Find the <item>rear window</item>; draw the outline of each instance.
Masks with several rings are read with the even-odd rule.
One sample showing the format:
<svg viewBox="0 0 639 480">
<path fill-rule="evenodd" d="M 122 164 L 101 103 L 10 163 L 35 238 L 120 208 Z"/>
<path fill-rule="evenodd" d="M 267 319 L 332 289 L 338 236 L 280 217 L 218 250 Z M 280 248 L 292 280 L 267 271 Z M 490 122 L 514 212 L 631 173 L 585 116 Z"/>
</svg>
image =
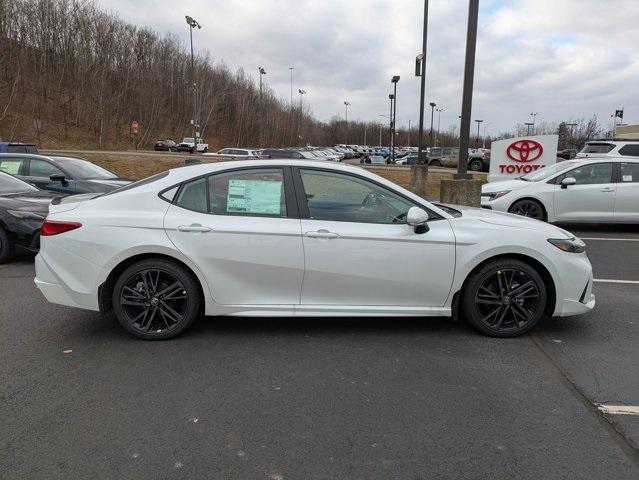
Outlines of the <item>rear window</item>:
<svg viewBox="0 0 639 480">
<path fill-rule="evenodd" d="M 609 153 L 614 148 L 614 144 L 604 143 L 589 143 L 582 149 L 580 153 L 595 153 L 602 154 Z"/>
<path fill-rule="evenodd" d="M 619 149 L 619 154 L 625 156 L 634 156 L 639 157 L 639 144 L 634 144 L 630 145 L 626 145 Z"/>
<path fill-rule="evenodd" d="M 36 146 L 34 145 L 7 145 L 7 153 L 20 153 L 37 154 L 39 153 Z"/>
</svg>

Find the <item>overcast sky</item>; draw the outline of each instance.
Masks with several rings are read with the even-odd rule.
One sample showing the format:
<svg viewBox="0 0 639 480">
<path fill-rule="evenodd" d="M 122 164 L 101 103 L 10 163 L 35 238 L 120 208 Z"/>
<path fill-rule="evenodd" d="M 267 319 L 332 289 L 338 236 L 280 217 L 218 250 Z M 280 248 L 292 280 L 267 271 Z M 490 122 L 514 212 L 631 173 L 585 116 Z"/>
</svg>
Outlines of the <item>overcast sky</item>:
<svg viewBox="0 0 639 480">
<path fill-rule="evenodd" d="M 344 116 L 344 100 L 350 101 L 349 118 L 386 122 L 380 115 L 388 114 L 391 75 L 399 74 L 397 116 L 399 126 L 418 123 L 419 79 L 414 76 L 414 60 L 421 48 L 423 0 L 179 0 L 98 0 L 98 4 L 128 21 L 150 27 L 161 33 L 172 32 L 188 43 L 188 29 L 183 15 L 190 14 L 204 26 L 193 34 L 197 49 L 208 49 L 216 62 L 223 62 L 233 69 L 241 67 L 258 79 L 257 66 L 265 67 L 267 84 L 283 99 L 290 99 L 290 67 L 294 67 L 294 101 L 299 101 L 298 88 L 308 91 L 304 98 L 317 118 L 325 121 L 336 115 Z M 610 113 L 625 106 L 625 123 L 639 123 L 639 0 L 481 0 L 472 119 L 484 119 L 488 134 L 511 130 L 516 123 L 530 121 L 530 112 L 538 112 L 537 121 L 553 122 L 597 115 L 603 125 L 611 125 Z M 442 131 L 457 123 L 460 115 L 468 0 L 430 0 L 427 64 L 426 103 L 433 101 L 445 109 L 441 114 Z"/>
</svg>

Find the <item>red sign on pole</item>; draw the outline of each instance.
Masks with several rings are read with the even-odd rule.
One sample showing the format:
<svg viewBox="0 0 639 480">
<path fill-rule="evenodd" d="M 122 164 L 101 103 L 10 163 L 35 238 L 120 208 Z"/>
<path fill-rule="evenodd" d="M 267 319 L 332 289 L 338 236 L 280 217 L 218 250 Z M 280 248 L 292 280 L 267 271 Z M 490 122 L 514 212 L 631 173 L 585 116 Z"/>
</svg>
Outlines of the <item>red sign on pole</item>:
<svg viewBox="0 0 639 480">
<path fill-rule="evenodd" d="M 131 123 L 131 133 L 136 134 L 138 134 L 139 130 L 139 125 L 137 121 L 135 120 L 134 119 Z"/>
</svg>

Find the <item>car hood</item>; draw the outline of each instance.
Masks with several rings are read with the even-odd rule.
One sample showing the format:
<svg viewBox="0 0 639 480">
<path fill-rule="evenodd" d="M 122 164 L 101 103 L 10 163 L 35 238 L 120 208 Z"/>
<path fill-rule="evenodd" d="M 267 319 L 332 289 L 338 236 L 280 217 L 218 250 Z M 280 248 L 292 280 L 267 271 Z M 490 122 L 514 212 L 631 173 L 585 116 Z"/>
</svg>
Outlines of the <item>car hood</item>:
<svg viewBox="0 0 639 480">
<path fill-rule="evenodd" d="M 21 211 L 39 213 L 46 215 L 48 212 L 48 208 L 50 203 L 54 198 L 63 197 L 64 194 L 45 191 L 38 191 L 36 192 L 30 192 L 7 194 L 0 194 L 0 208 L 5 209 L 19 210 Z"/>
<path fill-rule="evenodd" d="M 512 180 L 504 180 L 492 182 L 482 185 L 482 193 L 491 193 L 509 190 L 509 191 L 518 190 L 527 187 L 535 182 L 528 182 L 520 180 L 514 179 Z"/>
<path fill-rule="evenodd" d="M 550 238 L 572 238 L 575 236 L 567 231 L 548 223 L 533 219 L 513 214 L 495 211 L 494 210 L 456 205 L 449 205 L 463 214 L 461 218 L 474 219 L 488 224 L 516 228 L 527 229 L 545 233 Z"/>
</svg>

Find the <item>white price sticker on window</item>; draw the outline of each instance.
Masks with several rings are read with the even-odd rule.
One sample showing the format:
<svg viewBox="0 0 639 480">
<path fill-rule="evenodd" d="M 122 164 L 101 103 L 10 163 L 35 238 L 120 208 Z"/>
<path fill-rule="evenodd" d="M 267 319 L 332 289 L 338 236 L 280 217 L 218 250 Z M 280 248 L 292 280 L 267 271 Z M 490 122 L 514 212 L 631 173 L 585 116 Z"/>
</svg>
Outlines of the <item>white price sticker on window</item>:
<svg viewBox="0 0 639 480">
<path fill-rule="evenodd" d="M 622 177 L 622 181 L 625 182 L 632 182 L 633 180 L 633 176 L 631 175 L 623 175 Z"/>
<path fill-rule="evenodd" d="M 227 200 L 227 213 L 240 213 L 270 215 L 281 215 L 282 181 L 244 180 L 231 179 L 229 182 Z"/>
</svg>

